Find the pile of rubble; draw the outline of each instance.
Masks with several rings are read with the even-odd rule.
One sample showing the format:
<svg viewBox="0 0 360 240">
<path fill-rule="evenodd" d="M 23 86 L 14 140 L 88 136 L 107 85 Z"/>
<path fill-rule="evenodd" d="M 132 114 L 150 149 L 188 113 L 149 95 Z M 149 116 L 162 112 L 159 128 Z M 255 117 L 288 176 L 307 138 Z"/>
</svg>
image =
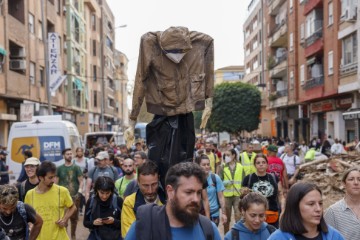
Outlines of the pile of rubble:
<svg viewBox="0 0 360 240">
<path fill-rule="evenodd" d="M 349 153 L 335 156 L 328 158 L 327 157 L 318 159 L 313 161 L 302 164 L 300 167 L 299 175 L 302 176 L 301 181 L 313 182 L 322 189 L 324 204 L 324 209 L 344 197 L 344 187 L 341 180 L 344 171 L 349 168 L 353 166 L 360 166 L 360 155 L 356 153 Z"/>
</svg>

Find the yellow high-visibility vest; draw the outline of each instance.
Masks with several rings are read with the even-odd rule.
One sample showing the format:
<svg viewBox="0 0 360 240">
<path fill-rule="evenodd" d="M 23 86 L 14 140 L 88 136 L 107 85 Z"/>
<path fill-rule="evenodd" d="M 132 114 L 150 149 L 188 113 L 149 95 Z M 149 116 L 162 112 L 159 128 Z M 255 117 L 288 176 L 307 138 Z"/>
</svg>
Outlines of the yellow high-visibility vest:
<svg viewBox="0 0 360 240">
<path fill-rule="evenodd" d="M 241 152 L 241 164 L 244 168 L 245 174 L 246 177 L 248 175 L 256 172 L 256 169 L 254 165 L 254 161 L 256 154 L 257 153 L 253 152 L 250 159 L 247 152 L 245 150 L 242 154 Z"/>
<path fill-rule="evenodd" d="M 235 168 L 234 179 L 231 178 L 233 178 L 228 164 L 226 164 L 223 171 L 224 171 L 224 181 L 234 181 L 234 184 L 230 184 L 226 186 L 224 192 L 223 191 L 224 197 L 240 196 L 240 191 L 242 184 L 244 168 L 238 163 L 236 163 Z"/>
</svg>

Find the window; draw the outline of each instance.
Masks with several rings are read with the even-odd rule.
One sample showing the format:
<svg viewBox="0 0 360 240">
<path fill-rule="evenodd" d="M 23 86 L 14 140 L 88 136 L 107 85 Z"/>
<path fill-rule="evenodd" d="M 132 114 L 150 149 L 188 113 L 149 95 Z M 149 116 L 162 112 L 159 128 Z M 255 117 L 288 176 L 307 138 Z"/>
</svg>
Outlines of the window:
<svg viewBox="0 0 360 240">
<path fill-rule="evenodd" d="M 289 4 L 290 14 L 292 12 L 293 8 L 293 0 L 289 0 Z"/>
<path fill-rule="evenodd" d="M 97 91 L 93 91 L 93 106 L 96 107 L 97 107 Z"/>
<path fill-rule="evenodd" d="M 301 23 L 300 28 L 300 39 L 303 40 L 305 39 L 305 28 L 304 23 Z"/>
<path fill-rule="evenodd" d="M 93 40 L 92 43 L 92 50 L 93 56 L 96 56 L 96 40 Z"/>
<path fill-rule="evenodd" d="M 333 2 L 330 2 L 328 5 L 328 24 L 329 26 L 333 24 Z"/>
<path fill-rule="evenodd" d="M 93 81 L 96 82 L 97 80 L 97 66 L 95 65 L 92 66 L 93 74 Z"/>
<path fill-rule="evenodd" d="M 289 47 L 290 51 L 293 51 L 293 33 L 290 33 L 289 45 L 291 45 Z"/>
<path fill-rule="evenodd" d="M 290 89 L 293 89 L 294 87 L 294 73 L 292 70 L 290 73 Z"/>
<path fill-rule="evenodd" d="M 31 85 L 34 85 L 35 83 L 35 71 L 36 67 L 35 69 L 35 64 L 34 62 L 30 62 L 29 71 L 29 76 Z"/>
<path fill-rule="evenodd" d="M 112 89 L 113 91 L 115 89 L 115 85 L 113 80 L 110 78 L 108 78 L 108 88 Z"/>
<path fill-rule="evenodd" d="M 40 67 L 40 76 L 39 74 L 40 80 L 40 85 L 43 86 L 44 86 L 45 81 L 44 80 L 45 78 L 44 73 L 45 75 L 44 68 L 42 67 Z"/>
<path fill-rule="evenodd" d="M 42 33 L 43 33 L 42 28 L 42 23 L 40 20 L 38 23 L 39 28 L 38 26 L 38 36 L 39 40 L 43 41 L 41 40 L 43 40 Z"/>
<path fill-rule="evenodd" d="M 114 99 L 110 98 L 108 98 L 108 107 L 110 108 L 114 108 L 115 107 L 115 103 Z"/>
<path fill-rule="evenodd" d="M 357 61 L 357 32 L 354 33 L 343 39 L 342 44 L 342 61 L 341 65 L 345 65 L 344 66 L 358 62 Z"/>
<path fill-rule="evenodd" d="M 91 22 L 92 30 L 95 31 L 96 31 L 96 16 L 97 15 L 93 14 L 91 16 Z"/>
<path fill-rule="evenodd" d="M 61 13 L 61 0 L 57 0 L 56 5 L 56 11 L 59 16 Z"/>
<path fill-rule="evenodd" d="M 29 13 L 29 32 L 33 34 L 35 33 L 34 19 L 34 15 L 33 15 Z"/>
<path fill-rule="evenodd" d="M 300 67 L 300 83 L 302 86 L 305 82 L 305 67 L 306 66 L 302 65 Z"/>
<path fill-rule="evenodd" d="M 321 10 L 323 9 L 316 9 L 312 11 L 306 16 L 306 26 L 305 37 L 308 38 L 314 34 L 322 31 L 322 26 L 323 22 L 322 21 L 323 17 L 323 13 Z"/>
<path fill-rule="evenodd" d="M 110 49 L 112 50 L 113 48 L 113 43 L 109 37 L 107 35 L 106 40 L 106 46 Z"/>
<path fill-rule="evenodd" d="M 333 51 L 329 51 L 328 56 L 328 73 L 329 75 L 333 74 Z"/>
</svg>

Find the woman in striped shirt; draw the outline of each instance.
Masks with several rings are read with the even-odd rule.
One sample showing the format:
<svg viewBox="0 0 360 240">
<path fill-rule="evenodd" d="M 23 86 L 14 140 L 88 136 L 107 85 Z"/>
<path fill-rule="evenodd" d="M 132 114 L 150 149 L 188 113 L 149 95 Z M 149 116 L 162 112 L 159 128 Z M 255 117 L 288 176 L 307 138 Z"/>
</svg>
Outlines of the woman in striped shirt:
<svg viewBox="0 0 360 240">
<path fill-rule="evenodd" d="M 342 178 L 342 182 L 345 188 L 345 197 L 328 208 L 324 216 L 326 222 L 330 225 L 336 229 L 343 235 L 346 240 L 360 240 L 360 167 L 352 167 L 345 172 Z"/>
</svg>

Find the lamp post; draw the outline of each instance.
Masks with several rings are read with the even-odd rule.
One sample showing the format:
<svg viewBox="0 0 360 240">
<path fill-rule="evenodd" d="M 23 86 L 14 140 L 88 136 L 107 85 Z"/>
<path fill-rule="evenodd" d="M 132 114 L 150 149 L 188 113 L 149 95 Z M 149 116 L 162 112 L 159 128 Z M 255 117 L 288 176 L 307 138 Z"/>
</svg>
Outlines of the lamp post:
<svg viewBox="0 0 360 240">
<path fill-rule="evenodd" d="M 105 85 L 104 66 L 104 52 L 103 47 L 104 39 L 106 39 L 103 29 L 103 24 L 101 24 L 101 33 L 102 33 L 100 41 L 100 50 L 99 54 L 101 58 L 101 68 L 100 66 L 101 72 L 101 93 L 102 91 L 101 98 L 101 121 L 100 119 L 101 125 L 101 130 L 104 131 L 104 127 L 105 121 L 104 122 L 105 103 Z M 120 28 L 124 28 L 128 26 L 125 24 L 116 27 L 109 31 L 109 33 L 115 32 L 114 31 L 114 30 Z M 113 44 L 114 46 L 116 45 L 114 44 Z"/>
</svg>

